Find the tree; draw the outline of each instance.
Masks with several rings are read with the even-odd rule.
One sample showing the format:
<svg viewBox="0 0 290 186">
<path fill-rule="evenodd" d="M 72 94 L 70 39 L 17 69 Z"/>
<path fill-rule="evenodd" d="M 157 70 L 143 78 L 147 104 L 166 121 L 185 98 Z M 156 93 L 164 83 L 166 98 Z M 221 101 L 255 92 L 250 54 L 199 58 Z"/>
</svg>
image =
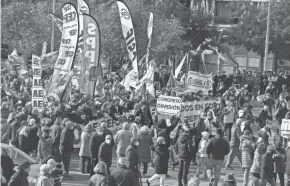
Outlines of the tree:
<svg viewBox="0 0 290 186">
<path fill-rule="evenodd" d="M 185 33 L 186 29 L 182 25 L 181 20 L 174 16 L 173 10 L 174 8 L 185 9 L 182 5 L 175 1 L 172 3 L 161 3 L 154 5 L 144 0 L 138 0 L 134 1 L 125 1 L 131 13 L 133 23 L 136 37 L 137 46 L 137 50 L 139 54 L 139 61 L 146 51 L 148 41 L 147 34 L 147 28 L 150 12 L 152 11 L 154 15 L 153 38 L 151 48 L 155 56 L 160 54 L 173 52 L 181 50 L 188 44 L 182 40 L 182 37 Z M 102 2 L 93 4 L 94 8 L 91 8 L 92 10 L 91 14 L 96 18 L 100 26 L 102 43 L 102 54 L 106 56 L 114 55 L 123 56 L 127 56 L 126 44 L 123 38 L 121 25 L 117 5 L 114 1 Z"/>
<path fill-rule="evenodd" d="M 263 61 L 265 45 L 267 17 L 268 10 L 267 8 L 268 4 L 262 4 L 260 5 L 247 3 L 243 6 L 239 6 L 235 5 L 235 7 L 245 7 L 242 9 L 234 9 L 239 17 L 239 23 L 228 32 L 229 36 L 228 38 L 231 43 L 236 44 L 241 44 L 249 51 L 253 51 L 257 53 L 261 58 L 261 62 Z M 280 57 L 285 56 L 285 49 L 286 43 L 290 41 L 290 1 L 282 1 L 280 2 L 272 2 L 271 7 L 271 11 L 269 43 L 269 52 L 275 53 L 275 57 Z"/>
</svg>

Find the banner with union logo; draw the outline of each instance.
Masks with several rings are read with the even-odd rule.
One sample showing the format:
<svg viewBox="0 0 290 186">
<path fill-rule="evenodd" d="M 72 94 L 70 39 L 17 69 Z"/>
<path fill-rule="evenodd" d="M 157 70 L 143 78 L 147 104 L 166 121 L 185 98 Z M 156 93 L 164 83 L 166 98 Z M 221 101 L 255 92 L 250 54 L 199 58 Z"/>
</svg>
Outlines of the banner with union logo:
<svg viewBox="0 0 290 186">
<path fill-rule="evenodd" d="M 135 78 L 138 79 L 138 63 L 137 50 L 136 39 L 135 35 L 132 21 L 130 13 L 127 7 L 123 2 L 119 1 L 117 1 L 117 5 L 118 5 L 121 23 L 123 35 L 125 40 L 128 52 L 129 53 L 129 57 L 132 62 L 133 69 L 134 75 Z"/>
<path fill-rule="evenodd" d="M 93 95 L 94 91 L 94 89 L 97 79 L 97 75 L 101 76 L 101 73 L 97 74 L 94 73 L 96 68 L 99 64 L 100 54 L 100 43 L 101 45 L 100 31 L 99 27 L 96 21 L 92 16 L 85 14 L 83 16 L 83 24 L 84 22 L 83 31 L 83 37 L 84 39 L 82 56 L 83 62 L 81 69 L 79 83 L 80 92 L 87 95 Z M 90 79 L 90 71 L 91 71 L 94 77 Z"/>
<path fill-rule="evenodd" d="M 48 89 L 47 90 L 47 94 L 49 98 L 51 91 L 58 87 L 57 86 L 57 85 L 64 75 L 68 73 L 71 69 L 74 59 L 77 47 L 78 40 L 79 28 L 78 14 L 74 5 L 70 4 L 71 3 L 67 3 L 62 7 L 63 23 L 63 29 L 60 48 L 59 50 L 59 54 L 57 60 L 55 64 L 54 71 L 52 78 L 51 83 Z"/>
<path fill-rule="evenodd" d="M 190 71 L 189 70 L 187 79 L 186 84 L 189 90 L 190 89 L 191 89 L 195 91 L 201 91 L 206 94 L 208 93 L 208 91 L 212 89 L 212 82 L 213 84 L 212 76 L 211 74 L 207 75 L 206 74 L 202 74 L 192 71 Z"/>
</svg>

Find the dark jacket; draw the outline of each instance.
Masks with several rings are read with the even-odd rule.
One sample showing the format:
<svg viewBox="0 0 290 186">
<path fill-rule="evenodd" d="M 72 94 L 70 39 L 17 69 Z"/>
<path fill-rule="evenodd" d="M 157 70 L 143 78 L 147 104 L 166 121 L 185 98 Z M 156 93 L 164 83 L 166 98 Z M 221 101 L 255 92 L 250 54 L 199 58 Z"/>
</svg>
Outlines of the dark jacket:
<svg viewBox="0 0 290 186">
<path fill-rule="evenodd" d="M 31 129 L 28 131 L 29 144 L 30 148 L 31 151 L 36 150 L 37 150 L 39 140 L 38 133 L 38 128 L 36 125 L 29 128 Z"/>
<path fill-rule="evenodd" d="M 103 141 L 102 142 L 102 137 L 100 135 L 96 134 L 92 135 L 94 136 L 91 136 L 89 144 L 90 154 L 92 159 L 94 159 L 98 158 L 99 150 L 100 147 Z"/>
<path fill-rule="evenodd" d="M 29 154 L 30 148 L 30 142 L 29 137 L 28 137 L 24 135 L 19 135 L 19 149 L 26 153 L 27 154 Z"/>
<path fill-rule="evenodd" d="M 102 142 L 104 142 L 107 135 L 110 135 L 112 138 L 111 142 L 111 146 L 114 146 L 115 144 L 114 137 L 112 131 L 106 128 L 105 127 L 103 133 L 102 138 Z"/>
<path fill-rule="evenodd" d="M 270 120 L 273 118 L 269 115 L 269 112 L 264 110 L 263 108 L 260 112 L 259 116 L 258 117 L 258 122 L 260 126 L 261 127 L 265 126 L 266 122 L 267 119 L 271 119 Z"/>
<path fill-rule="evenodd" d="M 108 109 L 109 115 L 109 116 L 113 118 L 113 120 L 117 120 L 117 117 L 116 119 L 115 114 L 121 114 L 119 115 L 123 114 L 123 110 L 121 106 L 118 105 L 117 108 L 118 106 L 118 111 L 115 106 L 111 104 Z"/>
<path fill-rule="evenodd" d="M 155 151 L 155 173 L 158 174 L 166 174 L 167 172 L 168 156 L 168 152 L 167 154 L 168 148 L 166 145 L 162 144 L 159 144 L 155 146 L 153 150 Z"/>
<path fill-rule="evenodd" d="M 74 131 L 69 129 L 69 128 L 65 127 L 61 133 L 60 140 L 60 144 L 59 149 L 60 151 L 65 153 L 69 153 L 73 152 L 73 146 L 75 138 L 74 135 Z"/>
<path fill-rule="evenodd" d="M 286 166 L 286 172 L 289 176 L 290 172 L 290 147 L 288 147 L 288 150 L 287 148 L 285 156 Z"/>
<path fill-rule="evenodd" d="M 143 109 L 145 110 L 140 109 L 135 113 L 135 117 L 138 116 L 140 117 L 141 125 L 147 125 L 150 129 L 153 123 L 153 121 L 150 110 L 148 106 L 147 106 Z"/>
<path fill-rule="evenodd" d="M 139 185 L 138 182 L 137 178 L 134 175 L 132 171 L 128 168 L 124 166 L 121 166 L 112 171 L 110 179 L 110 186 L 134 186 Z"/>
<path fill-rule="evenodd" d="M 11 177 L 14 173 L 15 172 L 14 169 L 14 163 L 13 161 L 9 156 L 1 155 L 1 167 L 3 171 L 3 175 L 8 183 L 8 181 L 9 181 Z"/>
<path fill-rule="evenodd" d="M 166 120 L 164 119 L 162 119 L 158 121 L 157 132 L 157 136 L 160 137 L 158 136 L 163 136 L 165 139 L 166 144 L 165 145 L 167 148 L 167 150 L 170 145 L 170 134 L 172 130 L 176 127 L 180 119 L 178 118 L 172 118 L 170 119 L 171 123 L 171 126 L 168 127 L 166 123 Z"/>
<path fill-rule="evenodd" d="M 59 149 L 58 148 L 60 144 L 60 139 L 62 130 L 60 126 L 54 126 L 56 127 L 52 130 L 53 138 L 53 143 L 52 147 L 55 149 Z"/>
<path fill-rule="evenodd" d="M 110 167 L 112 163 L 112 147 L 110 145 L 105 142 L 103 142 L 100 147 L 99 149 L 99 153 L 98 155 L 99 161 L 101 161 L 105 162 L 108 167 Z"/>
<path fill-rule="evenodd" d="M 262 156 L 261 161 L 261 175 L 260 173 L 261 179 L 266 179 L 270 180 L 273 179 L 274 171 L 274 161 L 272 157 L 272 154 L 268 152 L 267 152 Z"/>
<path fill-rule="evenodd" d="M 8 184 L 8 186 L 29 186 L 28 179 L 27 181 L 28 173 L 21 169 L 20 169 L 15 173 L 14 173 L 10 180 Z"/>
<path fill-rule="evenodd" d="M 274 172 L 277 173 L 282 173 L 280 172 L 284 173 L 285 171 L 285 166 L 286 166 L 284 161 L 285 151 L 283 148 L 276 148 L 276 150 L 277 154 L 274 154 Z"/>
<path fill-rule="evenodd" d="M 138 149 L 137 149 L 138 147 L 131 145 L 129 145 L 126 150 L 126 156 L 128 159 L 130 163 L 130 168 L 134 174 L 137 179 L 139 176 L 139 172 L 138 168 L 139 160 Z"/>
<path fill-rule="evenodd" d="M 193 150 L 194 150 L 192 143 L 192 138 L 190 134 L 185 132 L 182 134 L 181 134 L 177 142 L 178 155 L 180 160 L 188 160 L 192 159 L 192 158 L 194 154 Z"/>
<path fill-rule="evenodd" d="M 222 137 L 217 135 L 209 141 L 206 152 L 209 156 L 211 158 L 215 160 L 224 160 L 224 157 L 229 153 L 229 149 L 230 150 L 228 141 Z"/>
<path fill-rule="evenodd" d="M 205 124 L 205 120 L 203 118 L 199 118 L 195 126 L 196 130 L 196 137 L 197 137 L 201 138 L 202 137 L 201 133 L 205 131 L 209 131 L 209 128 L 208 130 Z"/>
</svg>

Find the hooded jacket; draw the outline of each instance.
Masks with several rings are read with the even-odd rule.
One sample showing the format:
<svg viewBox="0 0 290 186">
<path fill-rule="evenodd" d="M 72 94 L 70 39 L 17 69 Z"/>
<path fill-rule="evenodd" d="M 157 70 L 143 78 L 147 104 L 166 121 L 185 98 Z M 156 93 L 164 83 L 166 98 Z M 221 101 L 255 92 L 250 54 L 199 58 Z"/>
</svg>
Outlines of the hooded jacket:
<svg viewBox="0 0 290 186">
<path fill-rule="evenodd" d="M 170 118 L 171 125 L 169 126 L 167 126 L 166 121 L 165 119 L 162 119 L 158 121 L 157 128 L 157 136 L 160 137 L 158 136 L 163 136 L 165 140 L 166 144 L 165 144 L 167 148 L 170 146 L 170 134 L 172 130 L 176 127 L 180 119 L 178 117 L 176 118 Z"/>
<path fill-rule="evenodd" d="M 176 146 L 177 144 L 179 159 L 182 160 L 188 160 L 192 158 L 193 157 L 193 153 L 192 138 L 189 133 L 185 132 L 183 133 L 182 133 L 178 140 Z"/>
</svg>

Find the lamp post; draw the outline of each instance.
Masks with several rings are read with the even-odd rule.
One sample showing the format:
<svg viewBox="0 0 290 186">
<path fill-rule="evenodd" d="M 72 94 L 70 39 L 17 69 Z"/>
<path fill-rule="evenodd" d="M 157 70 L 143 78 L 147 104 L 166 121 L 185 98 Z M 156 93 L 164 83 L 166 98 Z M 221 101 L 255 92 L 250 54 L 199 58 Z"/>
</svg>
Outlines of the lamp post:
<svg viewBox="0 0 290 186">
<path fill-rule="evenodd" d="M 54 50 L 54 46 L 55 34 L 55 27 L 54 20 L 52 20 L 52 26 L 51 41 L 51 52 L 55 51 Z M 55 13 L 55 0 L 51 0 L 53 1 L 52 4 L 52 13 Z"/>
<path fill-rule="evenodd" d="M 270 22 L 271 6 L 271 0 L 268 0 L 268 11 L 267 24 L 266 37 L 265 46 L 265 50 L 264 54 L 265 54 L 264 58 L 263 71 L 266 71 L 267 61 L 268 55 L 269 39 L 270 26 Z"/>
</svg>

